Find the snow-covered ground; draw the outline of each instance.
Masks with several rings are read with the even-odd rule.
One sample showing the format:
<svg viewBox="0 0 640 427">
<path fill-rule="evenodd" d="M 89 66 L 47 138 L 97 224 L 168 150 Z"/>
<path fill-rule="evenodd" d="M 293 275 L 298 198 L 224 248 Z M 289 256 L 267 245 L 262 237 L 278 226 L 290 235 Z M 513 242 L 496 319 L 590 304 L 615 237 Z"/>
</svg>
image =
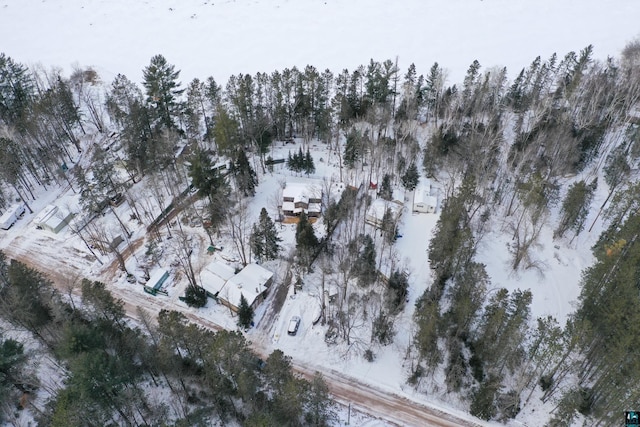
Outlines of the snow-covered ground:
<svg viewBox="0 0 640 427">
<path fill-rule="evenodd" d="M 463 419 L 468 417 L 465 405 L 444 391 L 432 393 L 428 396 L 415 392 L 406 382 L 408 368 L 405 356 L 413 334 L 411 319 L 415 301 L 431 283 L 427 248 L 441 208 L 434 214 L 412 214 L 410 201 L 404 207 L 399 229 L 401 236 L 395 244 L 398 260 L 410 273 L 409 302 L 396 323 L 397 334 L 392 345 L 385 347 L 372 347 L 377 358 L 372 363 L 364 360 L 361 348 L 350 348 L 345 345 L 329 346 L 324 342 L 325 327 L 312 324 L 319 314 L 321 293 L 318 267 L 313 275 L 304 276 L 304 289 L 294 294 L 292 287 L 278 316 L 274 318 L 264 317 L 269 301 L 258 307 L 255 320 L 258 326 L 247 331 L 247 338 L 268 353 L 277 348 L 292 356 L 297 363 L 310 370 L 317 369 L 355 378 L 378 389 L 406 397 L 455 414 Z M 193 318 L 202 319 L 212 325 L 235 329 L 237 320 L 228 309 L 210 299 L 206 307 L 197 310 L 189 308 L 178 298 L 184 294 L 186 280 L 176 265 L 171 270 L 171 278 L 163 287 L 169 295 L 152 296 L 145 293 L 142 286 L 128 283 L 124 274 L 116 270 L 114 258 L 101 256 L 102 263 L 113 265 L 111 270 L 98 264 L 81 241 L 67 227 L 58 234 L 36 229 L 32 221 L 46 205 L 53 202 L 77 210 L 78 196 L 68 188 L 40 193 L 33 204 L 34 214 L 27 213 L 9 231 L 0 231 L 0 248 L 11 248 L 10 254 L 42 258 L 54 269 L 74 271 L 78 276 L 106 280 L 116 289 L 116 296 L 122 299 L 129 308 L 140 306 L 153 313 L 162 308 L 184 310 Z M 573 242 L 552 242 L 550 227 L 543 230 L 542 244 L 534 252 L 534 258 L 544 266 L 544 272 L 529 270 L 514 275 L 509 265 L 508 241 L 496 231 L 485 236 L 480 248 L 478 260 L 485 263 L 492 282 L 492 288 L 531 289 L 533 293 L 532 317 L 552 315 L 562 324 L 573 310 L 579 291 L 580 271 L 591 263 L 589 249 L 599 233 L 598 227 L 591 233 L 585 232 Z M 249 225 L 255 222 L 262 206 L 274 217 L 276 202 L 284 181 L 300 178 L 279 164 L 272 173 L 260 174 L 260 184 L 247 209 Z M 214 243 L 223 249 L 211 255 L 206 253 L 208 239 L 201 228 L 184 225 L 194 251 L 193 262 L 197 271 L 214 259 L 239 267 L 233 243 L 223 236 Z M 323 144 L 310 144 L 317 171 L 311 178 L 337 178 L 340 174 L 334 157 Z M 549 408 L 539 407 L 534 396 L 533 403 L 517 418 L 532 427 Z M 140 244 L 134 256 L 129 257 L 126 268 L 140 278 L 143 273 L 139 266 L 145 263 L 145 246 Z M 295 224 L 283 224 L 278 227 L 285 248 L 295 247 Z M 162 241 L 162 266 L 166 267 L 176 259 L 172 252 L 176 239 Z M 271 262 L 263 265 L 275 271 L 274 283 L 282 283 L 285 273 L 285 263 Z M 277 143 L 271 155 L 280 159 L 298 148 Z M 300 316 L 302 320 L 297 334 L 293 337 L 286 333 L 291 316 Z M 144 235 L 145 228 L 130 221 L 126 225 L 135 231 L 129 241 L 136 241 Z M 351 425 L 370 425 L 372 421 L 362 415 L 351 420 Z M 121 218 L 129 218 L 127 203 L 118 208 Z M 103 219 L 117 228 L 115 218 L 108 213 Z M 607 188 L 597 194 L 594 205 L 599 205 Z M 315 226 L 319 235 L 323 227 L 321 220 Z M 339 415 L 343 423 L 347 416 L 342 408 Z M 350 182 L 350 173 L 342 171 L 346 182 Z"/>
<path fill-rule="evenodd" d="M 637 18 L 640 14 L 640 3 L 634 0 L 563 2 L 552 0 L 511 1 L 507 0 L 418 0 L 393 2 L 389 0 L 238 0 L 234 1 L 116 0 L 5 0 L 0 3 L 0 51 L 25 64 L 68 69 L 75 65 L 95 67 L 107 82 L 119 72 L 138 82 L 151 56 L 160 52 L 181 71 L 183 86 L 194 77 L 203 79 L 211 75 L 222 85 L 231 74 L 265 72 L 309 64 L 336 72 L 375 60 L 397 59 L 402 70 L 413 62 L 422 74 L 436 61 L 449 70 L 449 83 L 460 83 L 469 64 L 476 58 L 484 68 L 507 65 L 511 78 L 537 56 L 547 57 L 556 51 L 560 56 L 593 43 L 596 59 L 618 54 L 626 43 L 638 35 Z M 417 395 L 405 385 L 406 371 L 402 361 L 412 333 L 408 326 L 414 301 L 431 282 L 426 250 L 438 214 L 413 215 L 405 210 L 396 247 L 411 273 L 409 302 L 393 345 L 377 349 L 374 363 L 325 345 L 322 327 L 312 325 L 319 306 L 318 289 L 310 285 L 294 296 L 289 294 L 280 315 L 264 334 L 260 327 L 249 330 L 248 338 L 270 350 L 279 348 L 306 364 L 347 373 L 379 388 L 441 406 L 458 406 L 453 411 L 459 414 L 465 409 L 445 395 Z M 580 271 L 591 263 L 590 249 L 601 230 L 597 227 L 590 233 L 585 232 L 572 242 L 551 242 L 551 228 L 546 228 L 533 256 L 546 269 L 543 273 L 533 270 L 512 274 L 506 240 L 496 233 L 487 234 L 481 245 L 478 260 L 485 263 L 494 288 L 533 290 L 532 316 L 554 315 L 563 325 L 579 293 Z M 57 261 L 70 263 L 78 274 L 97 279 L 102 269 L 81 241 L 66 228 L 58 235 L 34 228 L 31 221 L 44 207 L 53 202 L 73 209 L 79 202 L 70 190 L 42 192 L 32 204 L 35 214 L 26 213 L 9 231 L 0 231 L 0 250 L 11 244 L 15 254 L 44 257 L 52 265 Z M 177 306 L 190 311 L 178 298 L 183 292 L 184 282 L 173 278 L 167 285 L 168 297 L 146 295 L 140 286 L 131 286 L 121 274 L 115 285 L 130 298 L 128 302 L 156 308 Z M 254 222 L 262 206 L 275 215 L 273 198 L 287 171 L 276 168 L 275 174 L 261 176 L 261 184 L 249 208 L 249 224 Z M 228 329 L 236 326 L 227 309 L 210 301 L 206 308 L 192 312 Z M 339 176 L 332 158 L 322 147 L 311 147 L 317 169 L 316 178 Z M 200 268 L 213 257 L 205 253 L 207 239 L 196 229 L 189 230 L 201 238 L 194 243 L 194 255 Z M 540 425 L 538 413 L 549 409 L 530 406 L 512 424 Z M 294 314 L 303 318 L 297 336 L 287 336 L 287 323 Z M 280 232 L 286 242 L 293 242 L 294 226 L 285 224 Z M 216 258 L 228 262 L 234 258 L 230 242 Z M 379 422 L 355 416 L 350 425 L 373 426 Z M 600 206 L 606 189 L 599 189 L 592 206 Z M 127 266 L 140 275 L 133 257 Z M 272 157 L 286 156 L 286 147 Z M 265 314 L 258 309 L 257 322 Z"/>
<path fill-rule="evenodd" d="M 231 74 L 265 72 L 310 64 L 321 70 L 328 68 L 335 72 L 367 64 L 371 58 L 380 61 L 397 58 L 403 70 L 413 61 L 419 73 L 426 73 L 434 61 L 449 70 L 449 83 L 459 83 L 473 60 L 477 59 L 483 67 L 507 66 L 511 79 L 538 55 L 546 58 L 555 52 L 560 56 L 593 44 L 595 58 L 617 55 L 626 43 L 638 35 L 637 17 L 640 13 L 640 4 L 634 0 L 588 0 L 580 1 L 534 0 L 218 0 L 63 0 L 5 0 L 0 3 L 0 50 L 22 63 L 69 68 L 74 64 L 95 67 L 107 82 L 120 72 L 136 82 L 142 80 L 142 71 L 153 55 L 161 53 L 182 72 L 183 84 L 198 76 L 201 80 L 211 75 L 222 84 Z"/>
</svg>

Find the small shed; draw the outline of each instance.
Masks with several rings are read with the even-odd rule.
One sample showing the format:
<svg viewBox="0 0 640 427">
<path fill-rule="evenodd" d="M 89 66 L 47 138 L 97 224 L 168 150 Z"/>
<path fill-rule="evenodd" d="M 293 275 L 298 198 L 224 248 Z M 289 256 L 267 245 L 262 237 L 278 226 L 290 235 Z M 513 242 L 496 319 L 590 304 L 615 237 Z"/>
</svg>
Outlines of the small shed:
<svg viewBox="0 0 640 427">
<path fill-rule="evenodd" d="M 69 212 L 54 205 L 49 205 L 38 214 L 34 220 L 34 222 L 38 228 L 45 229 L 57 234 L 60 231 L 66 226 L 67 226 L 73 217 L 73 213 Z"/>
<path fill-rule="evenodd" d="M 165 282 L 166 282 L 169 277 L 169 272 L 165 269 L 158 269 L 152 274 L 147 282 L 146 286 L 147 286 L 156 290 L 160 289 Z"/>
<path fill-rule="evenodd" d="M 150 278 L 144 287 L 144 291 L 155 296 L 158 292 L 167 296 L 167 292 L 161 288 L 165 284 L 169 277 L 169 272 L 165 269 L 159 269 L 154 271 Z"/>
<path fill-rule="evenodd" d="M 437 197 L 433 196 L 430 181 L 426 180 L 421 182 L 419 186 L 415 189 L 414 193 L 413 206 L 412 211 L 418 213 L 435 213 L 437 206 Z"/>
</svg>

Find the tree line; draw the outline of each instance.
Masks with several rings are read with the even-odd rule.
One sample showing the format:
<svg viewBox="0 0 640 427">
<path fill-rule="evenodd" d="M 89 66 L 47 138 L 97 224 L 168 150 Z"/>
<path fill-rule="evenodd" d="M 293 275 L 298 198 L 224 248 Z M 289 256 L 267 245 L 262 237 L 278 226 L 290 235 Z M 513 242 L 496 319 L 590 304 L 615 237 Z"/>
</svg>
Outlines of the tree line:
<svg viewBox="0 0 640 427">
<path fill-rule="evenodd" d="M 246 426 L 279 425 L 329 425 L 334 416 L 333 407 L 326 384 L 319 374 L 308 381 L 292 371 L 291 358 L 276 349 L 264 362 L 251 350 L 247 341 L 239 332 L 210 330 L 189 322 L 181 312 L 162 310 L 156 320 L 139 308 L 139 321 L 134 326 L 126 316 L 122 301 L 113 298 L 104 283 L 86 280 L 74 284 L 79 292 L 62 295 L 43 274 L 0 253 L 0 310 L 2 317 L 16 327 L 32 333 L 56 362 L 63 380 L 59 388 L 47 391 L 52 395 L 43 407 L 32 408 L 39 424 L 57 426 L 114 425 L 209 425 L 216 422 L 237 422 Z M 35 375 L 28 368 L 29 355 L 18 340 L 0 338 L 0 392 L 3 397 L 0 413 L 2 417 L 12 414 L 23 396 L 35 393 L 41 385 Z"/>
</svg>

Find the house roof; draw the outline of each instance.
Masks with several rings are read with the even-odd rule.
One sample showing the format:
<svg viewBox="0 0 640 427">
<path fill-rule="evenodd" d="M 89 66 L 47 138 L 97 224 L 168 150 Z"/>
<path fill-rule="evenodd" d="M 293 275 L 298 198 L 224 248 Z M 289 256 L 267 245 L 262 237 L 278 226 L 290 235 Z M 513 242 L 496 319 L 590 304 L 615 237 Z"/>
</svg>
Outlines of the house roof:
<svg viewBox="0 0 640 427">
<path fill-rule="evenodd" d="M 43 211 L 39 213 L 34 220 L 34 224 L 48 228 L 52 230 L 56 230 L 60 228 L 72 215 L 72 213 L 66 211 L 54 205 L 48 205 Z"/>
<path fill-rule="evenodd" d="M 34 219 L 34 221 L 36 225 L 44 225 L 58 210 L 57 206 L 53 205 L 47 205 Z"/>
<path fill-rule="evenodd" d="M 163 284 L 165 280 L 166 282 L 166 277 L 170 273 L 165 269 L 160 268 L 160 269 L 155 270 L 151 275 L 147 283 L 148 286 L 155 287 L 159 282 L 163 282 L 160 284 Z"/>
<path fill-rule="evenodd" d="M 392 192 L 392 199 L 395 203 L 404 204 L 405 194 L 405 190 L 402 188 L 394 188 Z"/>
<path fill-rule="evenodd" d="M 285 187 L 283 190 L 283 198 L 293 198 L 294 203 L 300 201 L 308 203 L 309 198 L 321 198 L 322 194 L 322 182 L 317 180 L 310 180 L 296 181 L 291 181 L 287 182 Z"/>
<path fill-rule="evenodd" d="M 257 297 L 268 288 L 264 285 L 272 278 L 273 273 L 256 264 L 249 264 L 236 274 L 234 268 L 218 261 L 214 261 L 209 264 L 201 271 L 200 275 L 202 287 L 210 294 L 215 295 L 236 307 L 240 306 L 240 296 L 243 295 L 246 299 L 249 305 L 253 304 Z"/>
<path fill-rule="evenodd" d="M 256 264 L 248 264 L 245 268 L 228 280 L 220 291 L 218 296 L 224 299 L 234 306 L 239 307 L 240 303 L 240 296 L 243 295 L 247 301 L 249 305 L 252 305 L 256 298 L 268 288 L 264 285 L 272 278 L 273 273 Z"/>
<path fill-rule="evenodd" d="M 321 204 L 319 203 L 310 203 L 308 206 L 308 212 L 315 212 L 320 213 L 321 211 Z"/>
<path fill-rule="evenodd" d="M 226 283 L 235 273 L 235 268 L 217 261 L 214 261 L 209 264 L 201 271 L 200 276 L 202 287 L 208 292 L 213 295 L 221 291 Z"/>
<path fill-rule="evenodd" d="M 419 184 L 416 188 L 414 194 L 414 204 L 425 203 L 435 206 L 434 199 L 437 204 L 437 198 L 431 196 L 431 187 L 430 180 L 426 179 L 422 179 Z"/>
<path fill-rule="evenodd" d="M 366 214 L 377 219 L 382 220 L 387 209 L 391 209 L 391 210 L 394 215 L 398 215 L 401 209 L 401 206 L 394 202 L 378 198 L 373 201 Z"/>
</svg>

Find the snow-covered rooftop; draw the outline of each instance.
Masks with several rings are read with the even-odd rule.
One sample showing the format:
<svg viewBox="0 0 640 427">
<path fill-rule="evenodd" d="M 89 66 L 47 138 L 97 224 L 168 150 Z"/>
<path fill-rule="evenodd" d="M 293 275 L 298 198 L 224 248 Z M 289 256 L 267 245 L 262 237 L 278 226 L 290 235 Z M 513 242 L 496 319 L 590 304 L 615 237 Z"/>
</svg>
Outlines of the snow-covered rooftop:
<svg viewBox="0 0 640 427">
<path fill-rule="evenodd" d="M 398 215 L 402 207 L 397 203 L 393 201 L 389 201 L 379 198 L 373 201 L 367 212 L 367 216 L 372 217 L 380 221 L 382 220 L 387 209 L 391 209 L 391 211 L 394 215 Z"/>
<path fill-rule="evenodd" d="M 293 180 L 287 181 L 285 188 L 283 190 L 283 198 L 292 198 L 294 203 L 300 201 L 306 203 L 308 203 L 309 198 L 314 198 L 319 199 L 322 195 L 322 181 L 310 179 L 306 179 L 304 180 Z"/>
<path fill-rule="evenodd" d="M 48 205 L 38 214 L 34 220 L 34 223 L 38 226 L 48 229 L 56 233 L 63 227 L 66 225 L 72 215 L 71 213 L 55 205 Z"/>
<path fill-rule="evenodd" d="M 405 190 L 402 188 L 394 188 L 392 192 L 392 198 L 393 202 L 400 204 L 404 204 L 405 198 Z"/>
<path fill-rule="evenodd" d="M 218 261 L 214 261 L 205 266 L 205 268 L 200 272 L 201 285 L 206 291 L 212 295 L 219 293 L 223 288 L 225 284 L 235 273 L 235 269 L 232 267 Z"/>
<path fill-rule="evenodd" d="M 273 273 L 256 264 L 248 264 L 245 268 L 229 279 L 219 293 L 219 297 L 224 299 L 231 304 L 237 307 L 240 305 L 240 296 L 243 294 L 250 306 L 253 304 L 257 297 L 267 289 L 266 285 L 272 277 Z"/>
</svg>

